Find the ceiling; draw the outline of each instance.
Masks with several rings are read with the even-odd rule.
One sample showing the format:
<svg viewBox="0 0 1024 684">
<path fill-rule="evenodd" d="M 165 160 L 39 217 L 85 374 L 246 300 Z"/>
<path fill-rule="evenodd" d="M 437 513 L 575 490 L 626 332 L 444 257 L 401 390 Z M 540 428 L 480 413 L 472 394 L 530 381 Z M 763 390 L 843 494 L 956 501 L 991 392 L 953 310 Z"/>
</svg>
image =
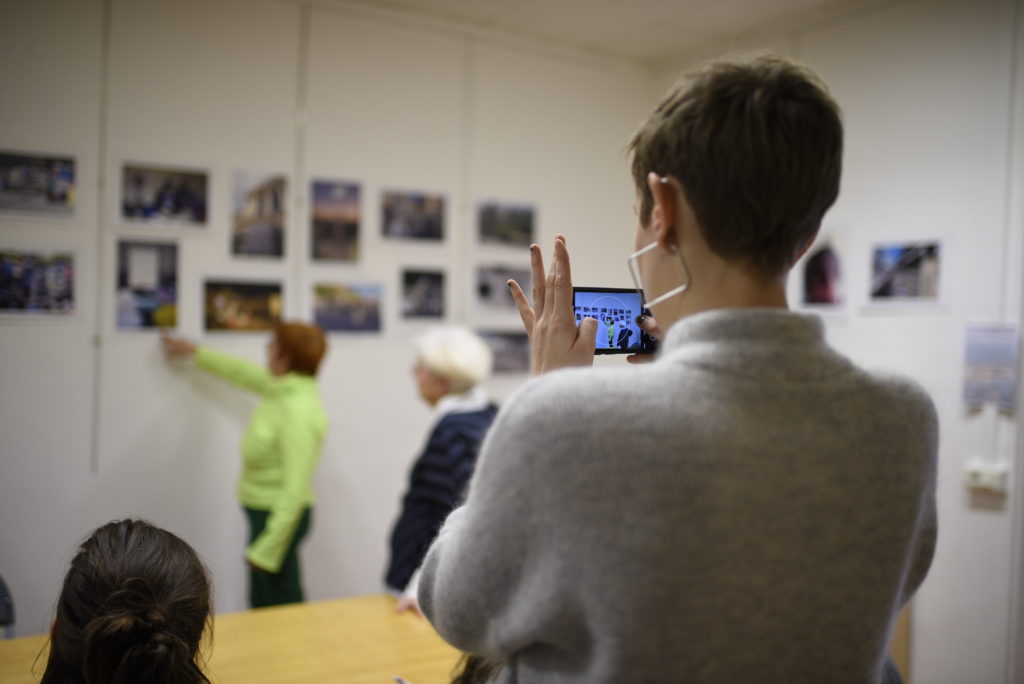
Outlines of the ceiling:
<svg viewBox="0 0 1024 684">
<path fill-rule="evenodd" d="M 712 44 L 721 44 L 752 33 L 779 32 L 827 20 L 832 17 L 895 0 L 333 0 L 326 3 L 397 12 L 430 20 L 457 24 L 474 29 L 548 42 L 602 56 L 657 65 Z"/>
</svg>

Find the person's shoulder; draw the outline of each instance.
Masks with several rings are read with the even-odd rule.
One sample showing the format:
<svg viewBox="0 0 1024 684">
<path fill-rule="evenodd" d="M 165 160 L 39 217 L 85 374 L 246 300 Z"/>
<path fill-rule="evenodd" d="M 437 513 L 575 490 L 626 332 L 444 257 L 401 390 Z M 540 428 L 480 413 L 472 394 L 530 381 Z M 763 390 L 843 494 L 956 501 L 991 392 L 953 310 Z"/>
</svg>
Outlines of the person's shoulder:
<svg viewBox="0 0 1024 684">
<path fill-rule="evenodd" d="M 875 392 L 887 399 L 891 410 L 905 422 L 924 426 L 931 430 L 937 430 L 938 424 L 937 412 L 933 399 L 925 387 L 918 381 L 906 375 L 889 370 L 872 370 L 860 369 L 862 381 L 873 387 Z"/>
<path fill-rule="evenodd" d="M 532 378 L 509 397 L 500 410 L 501 418 L 511 417 L 524 420 L 559 421 L 569 416 L 583 420 L 590 414 L 600 414 L 606 401 L 612 400 L 620 406 L 627 402 L 632 391 L 642 395 L 647 384 L 644 378 L 650 369 L 635 366 L 623 367 L 589 367 L 565 368 Z"/>
</svg>

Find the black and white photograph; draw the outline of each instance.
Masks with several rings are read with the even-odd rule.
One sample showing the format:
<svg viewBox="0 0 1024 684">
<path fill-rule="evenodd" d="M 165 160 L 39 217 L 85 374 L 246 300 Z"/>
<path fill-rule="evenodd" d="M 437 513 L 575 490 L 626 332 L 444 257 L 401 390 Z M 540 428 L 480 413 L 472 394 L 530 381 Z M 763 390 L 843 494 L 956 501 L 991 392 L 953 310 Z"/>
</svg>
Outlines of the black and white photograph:
<svg viewBox="0 0 1024 684">
<path fill-rule="evenodd" d="M 116 323 L 119 329 L 175 328 L 177 324 L 178 276 L 178 246 L 174 243 L 151 242 L 132 240 L 120 240 L 117 245 L 117 279 L 115 301 Z"/>
<path fill-rule="evenodd" d="M 75 304 L 74 279 L 74 258 L 71 253 L 26 251 L 10 249 L 0 249 L 0 313 L 69 315 L 73 313 Z"/>
<path fill-rule="evenodd" d="M 444 272 L 439 270 L 405 269 L 402 273 L 402 316 L 406 318 L 443 318 L 444 314 L 445 286 Z"/>
<path fill-rule="evenodd" d="M 4 150 L 0 152 L 0 212 L 8 212 L 53 215 L 71 214 L 74 206 L 76 183 L 76 166 L 73 157 L 24 153 Z"/>
<path fill-rule="evenodd" d="M 331 284 L 322 283 L 314 285 L 314 323 L 329 332 L 380 332 L 382 327 L 382 312 L 383 286 L 378 283 L 363 283 Z"/>
<path fill-rule="evenodd" d="M 483 202 L 478 205 L 478 223 L 479 239 L 482 244 L 516 247 L 527 247 L 535 241 L 534 222 L 535 211 L 532 205 L 491 202 Z"/>
<path fill-rule="evenodd" d="M 487 265 L 478 265 L 476 271 L 476 298 L 479 308 L 493 312 L 516 312 L 515 302 L 507 285 L 508 280 L 515 280 L 525 291 L 529 291 L 531 274 L 528 266 L 514 266 L 491 264 Z"/>
<path fill-rule="evenodd" d="M 271 331 L 281 319 L 283 308 L 282 286 L 278 283 L 222 280 L 205 280 L 204 285 L 204 328 L 208 331 Z"/>
<path fill-rule="evenodd" d="M 360 251 L 360 201 L 361 193 L 359 184 L 345 181 L 315 180 L 312 182 L 311 239 L 311 258 L 315 260 L 351 262 L 358 260 Z"/>
<path fill-rule="evenodd" d="M 528 373 L 530 369 L 530 345 L 528 335 L 524 332 L 488 331 L 478 331 L 478 333 L 491 348 L 493 355 L 493 373 L 498 374 L 511 374 Z"/>
<path fill-rule="evenodd" d="M 236 171 L 234 178 L 231 254 L 245 256 L 282 257 L 284 252 L 287 198 L 287 180 L 284 174 Z"/>
<path fill-rule="evenodd" d="M 444 238 L 445 202 L 443 196 L 408 192 L 384 192 L 382 200 L 382 233 L 386 238 L 431 241 L 439 241 Z"/>
<path fill-rule="evenodd" d="M 939 296 L 941 269 L 941 245 L 937 242 L 920 242 L 874 246 L 872 254 L 872 271 L 870 297 L 873 302 L 900 301 L 916 301 L 933 302 L 938 300 Z"/>
<path fill-rule="evenodd" d="M 147 223 L 178 226 L 192 226 L 205 227 L 207 220 L 209 181 L 208 174 L 204 171 L 128 163 L 123 165 L 121 177 L 121 216 L 124 221 L 132 223 Z"/>
</svg>

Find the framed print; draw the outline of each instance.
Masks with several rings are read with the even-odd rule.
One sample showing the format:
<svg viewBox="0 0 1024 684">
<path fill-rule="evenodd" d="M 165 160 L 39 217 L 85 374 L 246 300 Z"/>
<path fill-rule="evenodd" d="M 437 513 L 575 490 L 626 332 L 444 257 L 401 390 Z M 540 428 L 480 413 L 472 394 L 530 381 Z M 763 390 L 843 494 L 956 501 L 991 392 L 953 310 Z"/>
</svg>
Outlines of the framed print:
<svg viewBox="0 0 1024 684">
<path fill-rule="evenodd" d="M 121 181 L 121 219 L 127 223 L 141 223 L 171 226 L 184 226 L 205 227 L 207 223 L 207 212 L 209 185 L 208 175 L 205 171 L 180 169 L 167 166 L 147 165 L 127 163 L 122 166 Z"/>
<path fill-rule="evenodd" d="M 444 198 L 439 195 L 432 195 L 410 192 L 384 192 L 382 200 L 382 233 L 386 238 L 407 240 L 440 241 L 444 238 Z"/>
<path fill-rule="evenodd" d="M 870 298 L 871 303 L 899 302 L 904 303 L 911 302 L 934 303 L 939 300 L 943 249 L 938 241 L 877 245 L 872 248 Z"/>
<path fill-rule="evenodd" d="M 15 314 L 68 315 L 74 313 L 75 303 L 74 272 L 74 255 L 68 252 L 47 252 L 0 249 L 0 314 Z"/>
<path fill-rule="evenodd" d="M 477 221 L 479 241 L 483 244 L 516 247 L 527 247 L 535 241 L 534 221 L 535 211 L 533 206 L 524 204 L 512 204 L 489 201 L 480 203 L 477 208 Z"/>
<path fill-rule="evenodd" d="M 314 322 L 327 332 L 381 332 L 383 288 L 382 284 L 365 283 L 333 284 L 319 283 L 314 286 Z"/>
<path fill-rule="evenodd" d="M 443 318 L 444 314 L 445 286 L 444 272 L 440 270 L 416 269 L 405 269 L 402 273 L 402 316 L 406 318 Z"/>
<path fill-rule="evenodd" d="M 67 156 L 47 155 L 0 150 L 0 212 L 45 215 L 70 215 L 74 209 L 76 184 L 76 166 L 74 158 Z"/>
<path fill-rule="evenodd" d="M 284 254 L 287 198 L 287 178 L 282 174 L 276 174 L 236 171 L 234 178 L 231 253 L 238 256 L 259 256 L 281 258 Z"/>
<path fill-rule="evenodd" d="M 151 242 L 123 239 L 117 242 L 117 277 L 115 301 L 116 324 L 119 329 L 175 328 L 177 324 L 178 274 L 178 245 L 171 242 Z"/>
<path fill-rule="evenodd" d="M 222 279 L 204 281 L 204 328 L 208 331 L 261 331 L 272 330 L 281 319 L 283 308 L 282 287 L 280 283 L 268 282 L 237 281 Z"/>
<path fill-rule="evenodd" d="M 498 374 L 509 374 L 528 373 L 530 369 L 530 343 L 526 332 L 486 331 L 479 330 L 478 333 L 491 348 L 493 355 L 493 373 Z"/>
<path fill-rule="evenodd" d="M 359 184 L 343 181 L 316 180 L 312 181 L 311 239 L 311 258 L 315 260 L 350 262 L 358 260 L 360 251 L 360 188 Z"/>
</svg>

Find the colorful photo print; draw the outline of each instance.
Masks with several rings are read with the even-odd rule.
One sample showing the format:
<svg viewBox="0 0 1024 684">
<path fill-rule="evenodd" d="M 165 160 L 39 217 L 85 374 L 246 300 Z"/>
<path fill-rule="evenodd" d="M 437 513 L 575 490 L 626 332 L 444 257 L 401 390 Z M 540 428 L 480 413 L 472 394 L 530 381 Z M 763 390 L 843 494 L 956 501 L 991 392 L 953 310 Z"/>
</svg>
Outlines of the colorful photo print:
<svg viewBox="0 0 1024 684">
<path fill-rule="evenodd" d="M 0 211 L 52 214 L 70 214 L 74 208 L 76 175 L 75 162 L 72 157 L 41 155 L 4 151 L 0 151 Z"/>
<path fill-rule="evenodd" d="M 337 332 L 379 332 L 381 328 L 381 304 L 383 296 L 383 287 L 379 284 L 315 284 L 314 289 L 314 322 L 326 331 Z"/>
<path fill-rule="evenodd" d="M 208 176 L 205 172 L 174 169 L 166 167 L 126 164 L 122 167 L 121 186 L 121 217 L 127 221 L 192 226 L 205 226 L 207 220 Z"/>
<path fill-rule="evenodd" d="M 527 333 L 491 331 L 478 331 L 480 335 L 490 347 L 493 353 L 493 373 L 498 374 L 511 374 L 528 373 L 530 369 L 530 345 Z"/>
<path fill-rule="evenodd" d="M 406 318 L 444 318 L 444 271 L 407 269 L 402 271 L 402 315 Z"/>
<path fill-rule="evenodd" d="M 119 329 L 174 328 L 177 324 L 178 270 L 178 248 L 177 244 L 126 240 L 120 240 L 117 245 L 117 278 L 115 302 L 116 324 Z"/>
<path fill-rule="evenodd" d="M 808 305 L 840 305 L 842 301 L 842 274 L 840 260 L 833 248 L 828 245 L 817 249 L 807 258 L 804 264 L 804 271 L 803 304 Z"/>
<path fill-rule="evenodd" d="M 439 195 L 430 195 L 414 193 L 384 192 L 382 203 L 382 231 L 385 238 L 441 241 L 444 236 L 444 198 Z"/>
<path fill-rule="evenodd" d="M 478 205 L 478 226 L 480 243 L 487 244 L 505 245 L 516 247 L 527 247 L 534 242 L 534 207 L 527 205 L 501 204 L 494 202 L 485 202 Z"/>
<path fill-rule="evenodd" d="M 501 265 L 486 265 L 477 267 L 476 280 L 476 287 L 477 301 L 481 308 L 493 311 L 516 311 L 515 302 L 507 285 L 508 280 L 515 280 L 525 292 L 529 292 L 531 275 L 529 267 L 517 267 Z"/>
<path fill-rule="evenodd" d="M 67 253 L 47 253 L 0 249 L 0 313 L 55 314 L 72 314 L 74 310 L 74 257 Z"/>
<path fill-rule="evenodd" d="M 941 245 L 936 242 L 875 246 L 873 250 L 871 289 L 870 296 L 873 301 L 902 300 L 927 300 L 936 301 L 939 296 L 939 288 L 941 265 Z"/>
<path fill-rule="evenodd" d="M 204 309 L 205 331 L 259 331 L 272 330 L 281 318 L 283 307 L 282 288 L 279 283 L 217 280 L 206 280 L 204 284 Z"/>
<path fill-rule="evenodd" d="M 359 259 L 360 200 L 360 186 L 355 183 L 338 181 L 314 180 L 312 184 L 311 239 L 311 257 L 316 260 L 351 262 Z"/>
<path fill-rule="evenodd" d="M 237 171 L 234 178 L 231 250 L 233 255 L 280 257 L 284 255 L 285 224 L 287 200 L 287 178 L 282 174 L 277 174 Z"/>
</svg>

